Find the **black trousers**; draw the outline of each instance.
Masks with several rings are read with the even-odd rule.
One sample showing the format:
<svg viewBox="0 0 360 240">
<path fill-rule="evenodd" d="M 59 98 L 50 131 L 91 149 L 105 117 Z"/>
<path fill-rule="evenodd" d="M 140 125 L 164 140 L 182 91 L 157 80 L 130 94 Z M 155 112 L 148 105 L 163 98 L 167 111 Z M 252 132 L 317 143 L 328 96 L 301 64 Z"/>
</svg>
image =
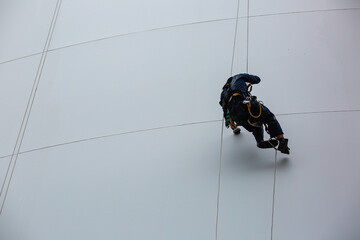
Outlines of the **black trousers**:
<svg viewBox="0 0 360 240">
<path fill-rule="evenodd" d="M 281 127 L 275 116 L 265 105 L 261 104 L 261 108 L 262 112 L 259 118 L 253 118 L 249 113 L 247 105 L 242 103 L 242 101 L 234 101 L 230 109 L 230 114 L 233 120 L 239 125 L 243 126 L 247 131 L 252 132 L 257 142 L 258 143 L 264 140 L 264 130 L 263 125 L 266 125 L 271 137 L 275 137 L 279 135 L 284 134 Z M 252 104 L 250 109 L 253 116 L 258 116 L 260 112 L 260 107 L 258 102 L 252 100 Z M 248 122 L 259 122 L 260 127 L 255 127 Z"/>
</svg>

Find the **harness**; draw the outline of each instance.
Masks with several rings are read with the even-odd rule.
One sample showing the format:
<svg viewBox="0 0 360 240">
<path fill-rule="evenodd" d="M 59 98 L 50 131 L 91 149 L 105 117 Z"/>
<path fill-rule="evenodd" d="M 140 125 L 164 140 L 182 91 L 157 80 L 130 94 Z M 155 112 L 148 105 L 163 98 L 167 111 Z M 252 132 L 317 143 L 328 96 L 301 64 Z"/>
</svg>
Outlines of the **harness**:
<svg viewBox="0 0 360 240">
<path fill-rule="evenodd" d="M 247 84 L 247 92 L 246 94 L 237 92 L 232 94 L 229 99 L 227 103 L 224 103 L 228 106 L 232 100 L 236 97 L 241 97 L 242 99 L 242 103 L 247 105 L 247 108 L 249 113 L 252 118 L 257 119 L 261 117 L 262 111 L 262 107 L 261 102 L 258 101 L 256 96 L 251 95 L 252 88 L 252 84 Z M 259 114 L 256 116 L 253 115 L 251 111 L 251 102 L 252 100 L 257 102 L 259 105 Z M 270 136 L 269 128 L 268 130 L 268 126 L 266 123 L 262 123 L 258 121 L 253 123 L 248 118 L 248 123 L 253 126 L 255 127 L 259 127 L 263 124 L 265 128 L 265 130 Z M 239 126 L 232 120 L 230 116 L 230 125 L 233 131 L 234 130 Z M 233 78 L 229 78 L 226 83 L 223 87 L 223 91 L 226 88 L 230 87 L 230 83 L 232 79 Z M 273 144 L 269 141 L 270 145 L 276 150 L 279 150 Z"/>
<path fill-rule="evenodd" d="M 252 85 L 251 84 L 247 84 L 248 92 L 247 94 L 239 93 L 235 93 L 231 95 L 229 99 L 228 104 L 232 101 L 234 97 L 241 96 L 244 100 L 243 99 L 243 104 L 246 104 L 247 106 L 248 111 L 251 117 L 257 119 L 261 116 L 262 112 L 261 102 L 260 104 L 259 100 L 258 102 L 256 96 L 252 96 L 251 93 L 252 89 Z M 251 109 L 251 100 L 255 100 L 259 105 L 259 114 L 256 116 L 252 114 Z M 227 83 L 226 85 L 228 85 Z"/>
<path fill-rule="evenodd" d="M 256 119 L 260 117 L 262 112 L 261 104 L 260 102 L 256 100 L 258 102 L 259 106 L 259 114 L 258 116 L 254 116 L 251 112 L 251 102 L 250 100 L 247 104 L 248 111 L 251 116 L 252 117 Z"/>
</svg>

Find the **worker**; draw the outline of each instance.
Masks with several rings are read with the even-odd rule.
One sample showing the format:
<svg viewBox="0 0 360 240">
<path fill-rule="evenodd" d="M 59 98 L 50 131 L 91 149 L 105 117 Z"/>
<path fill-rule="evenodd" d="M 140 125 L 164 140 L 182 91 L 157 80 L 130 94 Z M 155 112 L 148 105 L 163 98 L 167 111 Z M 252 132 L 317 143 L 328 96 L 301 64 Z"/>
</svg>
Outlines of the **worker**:
<svg viewBox="0 0 360 240">
<path fill-rule="evenodd" d="M 225 125 L 227 128 L 232 127 L 234 134 L 239 134 L 240 130 L 239 126 L 243 127 L 254 135 L 258 148 L 274 148 L 285 154 L 289 154 L 290 150 L 288 146 L 288 139 L 284 138 L 284 134 L 280 125 L 275 116 L 264 104 L 257 101 L 257 96 L 251 96 L 252 84 L 257 84 L 262 80 L 257 76 L 244 73 L 233 76 L 228 79 L 222 90 L 219 103 L 223 110 L 225 121 Z M 270 135 L 271 139 L 264 141 L 264 125 L 266 130 Z"/>
</svg>

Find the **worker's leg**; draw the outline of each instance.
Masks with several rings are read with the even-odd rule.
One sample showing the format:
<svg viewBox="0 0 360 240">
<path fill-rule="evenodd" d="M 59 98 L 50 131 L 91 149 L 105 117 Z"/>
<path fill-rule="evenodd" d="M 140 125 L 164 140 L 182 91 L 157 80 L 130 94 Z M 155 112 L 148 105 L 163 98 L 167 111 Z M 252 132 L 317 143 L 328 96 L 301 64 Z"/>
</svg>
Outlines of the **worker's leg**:
<svg viewBox="0 0 360 240">
<path fill-rule="evenodd" d="M 282 152 L 282 153 L 289 154 L 288 141 L 289 140 L 284 138 L 284 134 L 282 130 L 280 125 L 275 116 L 266 106 L 262 105 L 262 110 L 263 110 L 262 114 L 261 119 L 263 123 L 267 124 L 269 133 L 271 137 L 276 137 L 279 141 L 279 145 L 278 150 Z"/>
<path fill-rule="evenodd" d="M 256 142 L 258 143 L 263 141 L 264 137 L 264 132 L 262 124 L 261 127 L 255 127 L 249 124 L 247 120 L 245 120 L 245 119 L 240 122 L 241 126 L 242 126 L 248 131 L 252 133 L 255 138 Z"/>
<path fill-rule="evenodd" d="M 262 142 L 264 139 L 264 131 L 262 125 L 261 127 L 255 128 L 255 129 L 252 133 L 255 138 L 257 143 Z"/>
<path fill-rule="evenodd" d="M 279 139 L 283 138 L 283 134 L 284 134 L 280 125 L 275 116 L 266 106 L 262 105 L 262 108 L 261 121 L 268 126 L 268 130 L 270 134 L 270 135 L 273 139 L 275 137 Z"/>
</svg>

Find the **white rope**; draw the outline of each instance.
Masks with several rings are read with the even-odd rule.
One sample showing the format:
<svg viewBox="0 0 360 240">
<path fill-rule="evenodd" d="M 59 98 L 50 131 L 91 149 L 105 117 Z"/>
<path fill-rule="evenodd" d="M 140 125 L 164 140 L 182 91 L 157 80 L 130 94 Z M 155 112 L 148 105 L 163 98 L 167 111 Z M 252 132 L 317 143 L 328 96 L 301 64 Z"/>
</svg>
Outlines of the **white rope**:
<svg viewBox="0 0 360 240">
<path fill-rule="evenodd" d="M 275 198 L 276 182 L 276 178 L 277 162 L 277 152 L 275 149 L 275 164 L 274 175 L 273 188 L 273 192 L 272 209 L 272 214 L 271 231 L 271 240 L 273 239 L 273 235 L 274 221 L 274 214 L 275 202 Z"/>
<path fill-rule="evenodd" d="M 249 0 L 246 2 L 248 3 L 247 6 L 247 45 L 246 60 L 246 73 L 248 73 L 248 70 L 249 66 L 248 68 L 249 63 L 248 65 L 249 49 Z"/>
<path fill-rule="evenodd" d="M 219 164 L 218 183 L 217 205 L 216 222 L 216 238 L 214 239 L 218 240 L 218 233 L 219 213 L 220 198 L 221 182 L 221 177 L 222 157 L 223 142 L 224 122 L 224 118 L 222 118 L 221 140 L 220 145 L 220 151 Z M 239 15 L 239 10 L 240 0 L 238 0 L 237 8 L 237 12 L 235 28 L 234 39 L 232 57 L 231 68 L 230 72 L 230 76 L 232 76 L 234 62 L 235 50 L 236 44 L 237 30 Z"/>
</svg>

